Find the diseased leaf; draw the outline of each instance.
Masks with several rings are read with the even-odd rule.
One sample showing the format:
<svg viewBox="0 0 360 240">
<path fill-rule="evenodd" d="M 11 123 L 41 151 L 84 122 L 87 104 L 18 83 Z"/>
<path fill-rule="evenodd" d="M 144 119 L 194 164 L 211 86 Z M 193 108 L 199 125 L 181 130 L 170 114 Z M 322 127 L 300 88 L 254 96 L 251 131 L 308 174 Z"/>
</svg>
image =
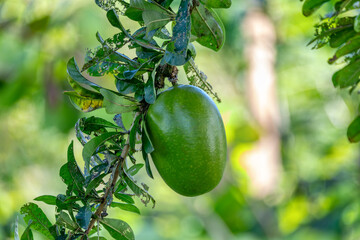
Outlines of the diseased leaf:
<svg viewBox="0 0 360 240">
<path fill-rule="evenodd" d="M 122 13 L 123 11 L 129 7 L 129 5 L 126 1 L 122 0 L 95 0 L 95 3 L 100 7 L 106 11 L 113 9 L 117 11 L 118 13 Z M 118 3 L 120 4 L 117 4 Z"/>
<path fill-rule="evenodd" d="M 80 208 L 77 215 L 76 214 L 76 219 L 77 223 L 82 227 L 80 228 L 87 229 L 88 226 L 90 222 L 92 214 L 91 208 L 87 205 Z"/>
<path fill-rule="evenodd" d="M 65 91 L 64 94 L 68 96 L 69 96 L 70 99 L 72 104 L 77 110 L 85 112 L 90 112 L 103 107 L 103 102 L 102 95 L 100 99 L 94 99 L 90 97 L 85 97 L 81 96 L 77 93 L 74 91 Z"/>
<path fill-rule="evenodd" d="M 106 218 L 101 220 L 100 221 L 100 222 L 103 226 L 109 233 L 114 239 L 119 240 L 135 240 L 135 237 L 133 231 L 129 225 L 125 222 L 121 220 L 117 219 L 114 219 Z"/>
<path fill-rule="evenodd" d="M 357 59 L 335 73 L 332 77 L 333 86 L 343 88 L 352 86 L 358 83 L 360 74 L 360 59 Z"/>
<path fill-rule="evenodd" d="M 109 140 L 119 136 L 121 134 L 117 132 L 106 132 L 94 138 L 93 138 L 88 142 L 85 144 L 82 153 L 83 158 L 86 164 L 90 162 L 90 158 L 96 153 L 99 147 Z"/>
<path fill-rule="evenodd" d="M 191 22 L 192 28 L 191 30 L 192 34 L 196 36 L 196 41 L 202 45 L 213 50 L 218 51 L 221 49 L 225 41 L 225 29 L 220 19 L 216 13 L 213 10 L 206 8 L 202 3 L 199 7 L 195 7 L 191 15 Z"/>
<path fill-rule="evenodd" d="M 191 31 L 190 6 L 190 0 L 182 0 L 176 17 L 176 23 L 173 29 L 173 34 L 172 41 L 167 47 L 166 52 L 164 58 L 168 64 L 173 65 L 179 66 L 185 64 L 188 60 L 187 51 L 187 47 L 189 43 L 190 39 Z"/>
<path fill-rule="evenodd" d="M 221 102 L 220 98 L 218 97 L 216 92 L 213 91 L 212 87 L 207 81 L 207 77 L 203 72 L 198 69 L 192 57 L 184 66 L 184 69 L 186 73 L 186 75 L 191 85 L 197 86 L 198 87 L 202 89 L 207 93 L 212 96 L 219 102 Z"/>
<path fill-rule="evenodd" d="M 102 95 L 96 92 L 90 90 L 83 87 L 78 83 L 71 78 L 69 76 L 68 81 L 73 90 L 79 95 L 85 97 L 87 97 L 95 99 L 101 99 L 102 97 Z"/>
<path fill-rule="evenodd" d="M 320 33 L 316 34 L 316 37 L 310 41 L 307 45 L 309 45 L 315 42 L 317 42 L 314 48 L 319 48 L 323 46 L 328 41 L 329 37 L 333 36 L 337 33 L 345 30 L 346 29 L 351 29 L 353 28 L 353 24 L 351 22 L 347 22 L 348 19 L 342 18 L 342 19 L 344 22 L 344 24 L 339 24 L 335 27 L 331 27 L 326 23 L 325 30 L 322 30 Z"/>
<path fill-rule="evenodd" d="M 41 201 L 49 205 L 56 205 L 56 198 L 55 196 L 47 195 L 42 195 L 44 196 L 40 196 L 34 199 L 36 201 Z"/>
<path fill-rule="evenodd" d="M 331 0 L 305 0 L 305 1 L 302 8 L 302 12 L 305 17 L 309 16 L 318 9 L 325 3 Z"/>
<path fill-rule="evenodd" d="M 135 203 L 134 198 L 133 200 L 132 196 L 126 194 L 115 192 L 114 195 L 116 198 L 126 203 L 133 204 Z"/>
<path fill-rule="evenodd" d="M 123 46 L 129 42 L 126 39 L 126 35 L 122 32 L 116 34 L 112 37 L 105 40 L 102 39 L 98 32 L 96 36 L 101 44 L 102 45 L 93 50 L 88 50 L 86 54 L 85 63 L 82 68 L 82 71 L 88 70 L 88 73 L 92 76 L 102 76 L 106 74 L 115 74 L 125 65 L 137 66 L 137 62 L 122 54 L 117 52 Z"/>
<path fill-rule="evenodd" d="M 136 196 L 140 198 L 140 199 L 145 205 L 145 206 L 151 201 L 153 204 L 153 209 L 155 206 L 155 200 L 148 192 L 148 191 L 139 186 L 136 182 L 132 177 L 132 176 L 128 174 L 125 172 L 124 180 L 132 191 L 134 192 Z"/>
<path fill-rule="evenodd" d="M 88 80 L 83 76 L 82 75 L 79 69 L 74 57 L 70 59 L 67 64 L 67 72 L 70 77 L 76 82 L 80 84 L 83 84 L 89 86 L 98 91 L 102 88 L 98 85 Z"/>
<path fill-rule="evenodd" d="M 350 142 L 359 142 L 360 140 L 360 116 L 359 116 L 353 120 L 353 121 L 349 126 L 347 131 L 347 135 Z"/>
<path fill-rule="evenodd" d="M 201 2 L 205 5 L 210 8 L 230 8 L 231 4 L 231 0 L 200 0 L 200 2 Z"/>
<path fill-rule="evenodd" d="M 110 205 L 110 207 L 119 208 L 123 210 L 135 213 L 140 214 L 140 210 L 134 205 L 130 204 L 126 204 L 122 203 L 112 202 Z"/>
<path fill-rule="evenodd" d="M 31 228 L 37 231 L 49 239 L 55 239 L 55 237 L 50 233 L 49 229 L 52 225 L 51 223 L 45 214 L 36 204 L 32 203 L 28 203 L 21 208 L 20 213 L 24 215 L 24 220 L 28 225 L 31 220 Z"/>
<path fill-rule="evenodd" d="M 104 97 L 104 107 L 106 108 L 106 112 L 109 114 L 116 114 L 121 113 L 130 112 L 136 109 L 137 109 L 137 104 L 134 102 L 129 100 L 123 96 L 118 95 L 115 93 L 111 91 L 104 89 L 99 90 Z"/>
</svg>

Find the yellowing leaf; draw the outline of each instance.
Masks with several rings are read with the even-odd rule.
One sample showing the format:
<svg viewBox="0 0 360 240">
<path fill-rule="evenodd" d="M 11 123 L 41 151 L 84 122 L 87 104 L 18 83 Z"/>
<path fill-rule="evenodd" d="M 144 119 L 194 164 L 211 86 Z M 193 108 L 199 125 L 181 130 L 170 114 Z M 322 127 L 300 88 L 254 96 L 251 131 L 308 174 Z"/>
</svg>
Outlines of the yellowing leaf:
<svg viewBox="0 0 360 240">
<path fill-rule="evenodd" d="M 71 102 L 75 107 L 77 109 L 84 112 L 89 112 L 103 107 L 103 99 L 96 99 L 89 97 L 80 96 L 79 94 L 74 91 L 68 91 L 63 93 L 66 95 L 68 95 L 71 101 Z"/>
</svg>

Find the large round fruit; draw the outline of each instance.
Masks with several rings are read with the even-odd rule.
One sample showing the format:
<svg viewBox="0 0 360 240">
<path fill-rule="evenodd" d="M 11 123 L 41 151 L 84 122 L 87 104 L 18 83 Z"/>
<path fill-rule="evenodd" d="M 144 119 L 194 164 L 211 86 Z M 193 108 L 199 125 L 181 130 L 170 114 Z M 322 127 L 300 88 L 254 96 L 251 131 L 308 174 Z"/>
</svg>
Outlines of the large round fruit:
<svg viewBox="0 0 360 240">
<path fill-rule="evenodd" d="M 145 120 L 147 131 L 155 150 L 151 154 L 152 159 L 159 173 L 166 183 L 170 187 L 179 194 L 187 196 L 196 196 L 208 192 L 217 186 L 222 177 L 226 161 L 227 151 L 226 137 L 224 127 L 220 113 L 212 99 L 202 89 L 188 85 L 177 85 L 161 93 L 155 103 L 149 107 Z"/>
</svg>

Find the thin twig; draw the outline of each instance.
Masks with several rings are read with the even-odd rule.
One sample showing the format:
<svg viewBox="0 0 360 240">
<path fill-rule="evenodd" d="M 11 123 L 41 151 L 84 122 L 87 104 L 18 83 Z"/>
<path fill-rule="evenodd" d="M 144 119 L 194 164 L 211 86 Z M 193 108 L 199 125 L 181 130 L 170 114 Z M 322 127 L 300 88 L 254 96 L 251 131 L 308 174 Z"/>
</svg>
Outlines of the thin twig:
<svg viewBox="0 0 360 240">
<path fill-rule="evenodd" d="M 107 204 L 107 200 L 109 196 L 113 194 L 115 185 L 118 179 L 120 173 L 120 169 L 122 169 L 127 155 L 129 151 L 130 147 L 129 143 L 130 137 L 128 137 L 120 157 L 119 156 L 118 162 L 115 169 L 114 176 L 111 183 L 106 189 L 104 196 L 102 197 L 102 201 L 100 205 L 96 211 L 83 236 L 81 239 L 85 239 L 84 237 L 88 235 L 91 230 L 94 226 L 94 225 L 98 220 L 101 216 L 101 215 Z M 134 119 L 136 119 L 138 115 L 141 115 L 138 111 L 135 115 Z M 134 121 L 133 123 L 130 129 L 132 129 L 133 126 L 134 128 Z"/>
</svg>

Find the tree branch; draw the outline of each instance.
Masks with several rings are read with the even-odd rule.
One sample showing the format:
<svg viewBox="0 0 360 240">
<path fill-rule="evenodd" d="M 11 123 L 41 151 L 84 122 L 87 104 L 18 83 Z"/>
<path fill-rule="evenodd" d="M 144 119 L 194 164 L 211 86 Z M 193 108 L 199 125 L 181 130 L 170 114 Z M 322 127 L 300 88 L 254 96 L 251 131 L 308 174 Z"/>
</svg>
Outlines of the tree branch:
<svg viewBox="0 0 360 240">
<path fill-rule="evenodd" d="M 101 215 L 105 208 L 106 208 L 107 202 L 108 197 L 114 193 L 114 188 L 117 181 L 120 173 L 120 169 L 122 169 L 127 155 L 130 149 L 130 147 L 129 143 L 130 137 L 128 136 L 127 140 L 123 149 L 121 155 L 118 160 L 115 170 L 113 178 L 111 184 L 106 188 L 105 193 L 102 198 L 101 204 L 100 205 L 93 216 L 86 230 L 84 235 L 81 239 L 81 240 L 85 239 L 84 237 L 88 235 L 91 230 L 94 226 L 98 219 L 101 218 Z M 134 117 L 134 120 L 136 119 L 139 114 L 140 116 L 140 112 L 137 112 Z M 131 130 L 134 126 L 134 121 L 133 121 L 132 125 L 130 129 Z"/>
</svg>

